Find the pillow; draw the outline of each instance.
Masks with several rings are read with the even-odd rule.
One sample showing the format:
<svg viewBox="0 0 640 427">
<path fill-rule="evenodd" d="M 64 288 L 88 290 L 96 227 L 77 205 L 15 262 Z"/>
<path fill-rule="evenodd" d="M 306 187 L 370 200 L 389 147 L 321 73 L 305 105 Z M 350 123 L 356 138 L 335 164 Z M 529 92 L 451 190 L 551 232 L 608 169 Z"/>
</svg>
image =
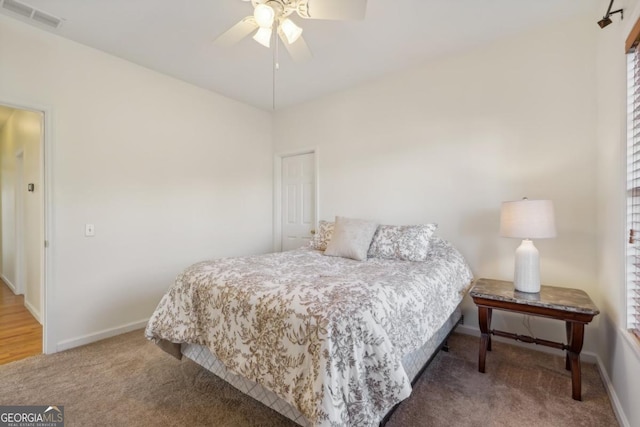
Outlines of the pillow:
<svg viewBox="0 0 640 427">
<path fill-rule="evenodd" d="M 378 225 L 374 222 L 364 220 L 341 217 L 336 217 L 335 226 L 332 238 L 329 242 L 325 251 L 325 255 L 342 257 L 354 259 L 360 261 L 366 260 L 367 256 L 367 252 Z"/>
<path fill-rule="evenodd" d="M 318 223 L 318 227 L 313 237 L 310 241 L 310 245 L 313 249 L 325 251 L 328 243 L 331 239 L 333 234 L 334 228 L 334 222 L 320 220 Z"/>
<path fill-rule="evenodd" d="M 403 260 L 410 261 L 425 261 L 428 255 L 430 239 L 437 228 L 437 224 L 427 224 L 423 225 L 398 226 L 384 225 L 380 225 L 375 234 L 368 252 L 368 257 Z"/>
</svg>

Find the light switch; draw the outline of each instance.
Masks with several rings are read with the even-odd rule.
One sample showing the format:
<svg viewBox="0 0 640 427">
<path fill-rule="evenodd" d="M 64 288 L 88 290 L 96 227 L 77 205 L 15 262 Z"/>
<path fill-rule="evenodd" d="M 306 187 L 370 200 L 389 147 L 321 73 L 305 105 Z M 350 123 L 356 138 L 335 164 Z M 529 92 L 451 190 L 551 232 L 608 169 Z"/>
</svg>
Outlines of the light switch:
<svg viewBox="0 0 640 427">
<path fill-rule="evenodd" d="M 94 224 L 85 224 L 85 236 L 87 237 L 91 237 L 95 236 L 95 229 Z"/>
</svg>

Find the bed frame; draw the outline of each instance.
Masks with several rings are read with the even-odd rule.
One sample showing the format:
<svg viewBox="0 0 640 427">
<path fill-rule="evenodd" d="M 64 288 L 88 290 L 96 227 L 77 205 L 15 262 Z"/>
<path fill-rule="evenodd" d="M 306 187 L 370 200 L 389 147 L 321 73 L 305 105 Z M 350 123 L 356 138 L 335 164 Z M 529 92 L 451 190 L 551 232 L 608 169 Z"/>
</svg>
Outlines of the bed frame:
<svg viewBox="0 0 640 427">
<path fill-rule="evenodd" d="M 418 373 L 411 382 L 412 388 L 413 388 L 422 375 L 426 370 L 440 350 L 447 352 L 449 351 L 448 343 L 448 339 L 458 325 L 464 324 L 464 315 L 461 314 L 459 318 L 451 329 L 440 343 L 437 348 L 422 367 Z M 380 423 L 380 427 L 384 427 L 393 415 L 398 408 L 404 401 L 398 403 L 391 408 L 383 418 Z"/>
<path fill-rule="evenodd" d="M 252 381 L 228 371 L 224 366 L 206 347 L 195 344 L 182 344 L 180 351 L 183 355 L 210 371 L 236 388 L 243 393 L 248 395 L 302 426 L 306 427 L 311 425 L 305 417 L 294 407 L 271 391 Z M 459 305 L 445 322 L 443 326 L 421 347 L 403 358 L 402 363 L 413 387 L 417 381 L 440 350 L 448 351 L 447 340 L 456 327 L 465 320 Z M 380 423 L 381 427 L 385 425 L 402 402 L 399 402 L 387 412 Z"/>
</svg>

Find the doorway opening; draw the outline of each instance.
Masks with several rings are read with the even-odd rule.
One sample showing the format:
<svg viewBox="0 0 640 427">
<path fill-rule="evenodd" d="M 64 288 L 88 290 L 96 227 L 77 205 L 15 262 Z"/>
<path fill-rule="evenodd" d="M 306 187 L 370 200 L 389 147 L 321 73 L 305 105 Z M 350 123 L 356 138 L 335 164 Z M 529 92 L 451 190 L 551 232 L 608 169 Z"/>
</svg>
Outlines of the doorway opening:
<svg viewBox="0 0 640 427">
<path fill-rule="evenodd" d="M 45 346 L 45 330 L 44 326 L 46 305 L 45 266 L 45 177 L 44 164 L 45 112 L 0 103 L 0 364 L 43 353 Z"/>
</svg>

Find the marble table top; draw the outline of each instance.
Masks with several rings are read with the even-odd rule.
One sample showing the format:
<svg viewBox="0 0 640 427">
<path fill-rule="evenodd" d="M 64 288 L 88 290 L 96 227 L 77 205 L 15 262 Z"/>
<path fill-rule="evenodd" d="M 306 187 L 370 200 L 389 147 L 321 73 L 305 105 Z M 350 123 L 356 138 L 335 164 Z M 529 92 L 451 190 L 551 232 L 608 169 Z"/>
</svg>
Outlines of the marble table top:
<svg viewBox="0 0 640 427">
<path fill-rule="evenodd" d="M 542 285 L 539 293 L 526 293 L 514 290 L 513 282 L 482 278 L 475 281 L 470 293 L 471 297 L 477 297 L 491 300 L 511 302 L 519 304 L 542 307 L 571 312 L 582 313 L 593 315 L 599 314 L 599 311 L 586 292 L 576 289 L 548 286 Z"/>
</svg>

